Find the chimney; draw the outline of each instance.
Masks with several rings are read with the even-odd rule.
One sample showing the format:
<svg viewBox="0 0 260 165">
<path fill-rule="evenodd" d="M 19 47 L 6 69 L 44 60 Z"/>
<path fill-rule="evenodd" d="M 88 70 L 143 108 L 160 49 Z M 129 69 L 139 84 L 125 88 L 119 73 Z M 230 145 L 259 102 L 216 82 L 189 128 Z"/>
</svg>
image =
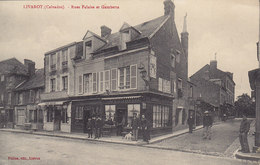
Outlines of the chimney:
<svg viewBox="0 0 260 165">
<path fill-rule="evenodd" d="M 210 69 L 217 69 L 217 61 L 216 60 L 212 60 L 211 62 L 210 60 Z"/>
<path fill-rule="evenodd" d="M 26 67 L 27 68 L 29 77 L 33 76 L 35 73 L 35 62 L 32 61 L 27 59 L 24 59 L 24 64 Z"/>
<path fill-rule="evenodd" d="M 172 15 L 172 16 L 174 20 L 174 13 L 175 7 L 174 3 L 170 0 L 165 0 L 164 3 L 164 15 Z"/>
<path fill-rule="evenodd" d="M 110 35 L 112 30 L 106 26 L 104 25 L 100 27 L 101 29 L 101 37 L 106 37 Z"/>
</svg>

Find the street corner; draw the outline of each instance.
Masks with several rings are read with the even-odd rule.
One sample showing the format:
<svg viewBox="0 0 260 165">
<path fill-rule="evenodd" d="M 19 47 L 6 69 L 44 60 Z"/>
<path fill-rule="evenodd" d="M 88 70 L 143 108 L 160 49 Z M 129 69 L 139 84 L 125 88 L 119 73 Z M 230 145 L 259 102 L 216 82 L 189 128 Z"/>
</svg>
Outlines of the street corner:
<svg viewBox="0 0 260 165">
<path fill-rule="evenodd" d="M 234 154 L 236 158 L 245 160 L 254 161 L 260 162 L 260 153 L 244 153 L 239 151 L 239 149 L 237 149 Z"/>
</svg>

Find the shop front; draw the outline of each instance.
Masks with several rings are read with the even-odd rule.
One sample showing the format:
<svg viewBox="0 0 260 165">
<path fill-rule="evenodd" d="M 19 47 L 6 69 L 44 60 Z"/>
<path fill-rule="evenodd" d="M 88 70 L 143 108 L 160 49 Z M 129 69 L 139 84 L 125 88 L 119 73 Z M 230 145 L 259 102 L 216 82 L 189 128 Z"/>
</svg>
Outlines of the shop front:
<svg viewBox="0 0 260 165">
<path fill-rule="evenodd" d="M 47 131 L 56 131 L 67 132 L 71 132 L 71 125 L 70 127 L 71 119 L 71 102 L 68 102 L 60 101 L 58 102 L 50 102 L 40 103 L 40 106 L 43 107 L 44 113 L 44 122 L 43 129 Z"/>
</svg>

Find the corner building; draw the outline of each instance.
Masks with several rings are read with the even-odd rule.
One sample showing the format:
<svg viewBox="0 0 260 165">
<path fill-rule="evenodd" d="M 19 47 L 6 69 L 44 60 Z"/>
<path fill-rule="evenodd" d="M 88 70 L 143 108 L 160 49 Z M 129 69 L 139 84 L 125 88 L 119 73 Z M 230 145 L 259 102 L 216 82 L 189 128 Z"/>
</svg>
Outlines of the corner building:
<svg viewBox="0 0 260 165">
<path fill-rule="evenodd" d="M 188 53 L 188 33 L 185 32 L 185 42 L 181 43 L 176 28 L 174 18 L 174 11 L 175 7 L 172 1 L 166 0 L 164 3 L 164 15 L 155 19 L 151 20 L 135 26 L 124 23 L 118 32 L 112 33 L 112 30 L 106 26 L 101 26 L 101 36 L 88 30 L 81 41 L 64 46 L 48 52 L 45 55 L 45 81 L 46 87 L 42 105 L 45 110 L 44 128 L 47 130 L 59 130 L 69 132 L 86 132 L 86 124 L 89 117 L 96 116 L 101 116 L 105 124 L 110 117 L 114 124 L 111 128 L 116 128 L 117 123 L 122 123 L 124 129 L 129 129 L 134 112 L 140 116 L 144 114 L 151 124 L 151 130 L 153 135 L 171 132 L 173 128 L 172 118 L 176 108 L 173 103 L 176 96 L 184 90 L 187 85 Z M 66 63 L 66 70 L 64 67 L 63 63 Z"/>
</svg>

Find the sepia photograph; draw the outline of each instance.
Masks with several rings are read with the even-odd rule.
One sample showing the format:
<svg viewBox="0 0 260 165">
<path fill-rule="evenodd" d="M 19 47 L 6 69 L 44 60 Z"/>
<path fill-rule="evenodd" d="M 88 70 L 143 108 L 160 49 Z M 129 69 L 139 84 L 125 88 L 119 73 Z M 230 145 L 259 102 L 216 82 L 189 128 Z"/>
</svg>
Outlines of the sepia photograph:
<svg viewBox="0 0 260 165">
<path fill-rule="evenodd" d="M 0 4 L 0 150 L 0 165 L 128 165 L 132 164 L 143 165 L 260 165 L 260 0 L 108 0 L 2 0 Z"/>
</svg>

